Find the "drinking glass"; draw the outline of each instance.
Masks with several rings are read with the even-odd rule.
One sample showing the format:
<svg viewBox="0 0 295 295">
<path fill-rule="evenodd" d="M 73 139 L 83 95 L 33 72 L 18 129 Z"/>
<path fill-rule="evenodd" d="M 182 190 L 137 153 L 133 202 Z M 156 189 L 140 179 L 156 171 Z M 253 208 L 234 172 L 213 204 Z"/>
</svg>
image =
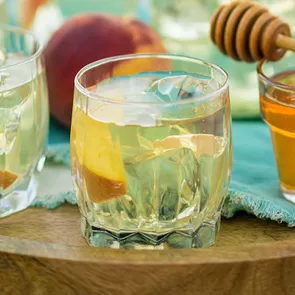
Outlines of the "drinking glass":
<svg viewBox="0 0 295 295">
<path fill-rule="evenodd" d="M 48 121 L 49 116 L 47 90 L 44 66 L 42 59 L 42 47 L 31 33 L 20 28 L 4 25 L 0 25 L 0 217 L 6 216 L 10 214 L 21 210 L 29 206 L 36 195 L 37 189 L 37 181 L 34 174 L 42 169 L 44 162 L 44 150 L 47 137 Z"/>
<path fill-rule="evenodd" d="M 221 209 L 228 187 L 231 169 L 231 121 L 227 74 L 220 67 L 195 58 L 181 56 L 153 54 L 134 54 L 103 59 L 86 66 L 76 75 L 71 135 L 71 150 L 72 172 L 78 202 L 82 218 L 81 225 L 83 234 L 90 245 L 99 247 L 148 249 L 208 247 L 214 243 L 219 226 Z"/>
<path fill-rule="evenodd" d="M 295 203 L 295 67 L 286 67 L 286 64 L 293 65 L 295 60 L 295 53 L 288 53 L 284 58 L 277 62 L 270 62 L 266 60 L 261 61 L 258 65 L 259 84 L 261 113 L 264 120 L 269 126 L 271 133 L 273 146 L 280 179 L 281 190 L 284 197 L 289 200 Z"/>
</svg>

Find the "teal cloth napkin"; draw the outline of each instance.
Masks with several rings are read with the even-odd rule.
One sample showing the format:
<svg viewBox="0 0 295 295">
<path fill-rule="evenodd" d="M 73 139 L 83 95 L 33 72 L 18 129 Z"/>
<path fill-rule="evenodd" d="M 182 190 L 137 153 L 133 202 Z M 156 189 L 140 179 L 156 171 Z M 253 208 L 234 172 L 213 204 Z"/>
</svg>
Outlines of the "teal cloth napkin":
<svg viewBox="0 0 295 295">
<path fill-rule="evenodd" d="M 278 222 L 284 222 L 291 226 L 295 226 L 295 205 L 285 199 L 281 196 L 277 171 L 268 127 L 260 120 L 235 120 L 233 123 L 233 168 L 230 189 L 223 208 L 223 215 L 228 218 L 233 216 L 238 211 L 245 211 L 255 215 L 259 218 L 274 220 Z M 58 125 L 56 122 L 52 121 L 50 128 L 48 158 L 53 161 L 70 166 L 69 131 Z M 32 205 L 54 208 L 65 202 L 76 204 L 74 192 L 68 191 L 44 200 L 39 199 Z"/>
</svg>

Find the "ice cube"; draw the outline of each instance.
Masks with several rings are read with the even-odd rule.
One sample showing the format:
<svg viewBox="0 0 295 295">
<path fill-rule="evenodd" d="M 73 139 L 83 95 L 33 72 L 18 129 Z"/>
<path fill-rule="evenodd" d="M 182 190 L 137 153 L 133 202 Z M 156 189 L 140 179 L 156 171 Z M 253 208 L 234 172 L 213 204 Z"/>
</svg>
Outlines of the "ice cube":
<svg viewBox="0 0 295 295">
<path fill-rule="evenodd" d="M 217 81 L 208 77 L 198 75 L 179 75 L 177 76 L 169 76 L 155 81 L 147 90 L 148 93 L 151 92 L 157 95 L 162 101 L 167 102 L 196 97 L 201 97 L 213 91 L 218 89 L 219 86 Z"/>
<path fill-rule="evenodd" d="M 124 125 L 136 125 L 140 126 L 149 127 L 156 126 L 157 120 L 157 110 L 150 107 L 142 108 L 142 106 L 140 112 L 138 112 L 135 108 L 134 110 L 125 108 L 124 117 Z"/>
<path fill-rule="evenodd" d="M 0 155 L 6 153 L 8 153 L 12 148 L 18 132 L 20 123 L 21 105 L 13 108 L 0 108 Z"/>
<path fill-rule="evenodd" d="M 95 91 L 100 97 L 109 99 L 110 101 L 115 100 L 123 103 L 114 103 L 112 104 L 96 102 L 96 101 L 90 103 L 88 107 L 90 110 L 91 116 L 96 118 L 98 120 L 105 122 L 111 122 L 120 125 L 130 125 L 151 126 L 155 126 L 157 114 L 158 113 L 157 108 L 152 106 L 152 103 L 162 102 L 157 95 L 151 92 L 147 93 L 144 90 L 151 84 L 155 77 L 139 76 L 125 76 L 106 80 L 97 85 Z"/>
<path fill-rule="evenodd" d="M 152 149 L 148 149 L 124 159 L 125 171 L 128 176 L 128 191 L 139 200 L 146 205 L 139 208 L 143 217 L 150 218 L 154 214 L 159 215 L 159 220 L 170 220 L 178 218 L 178 214 L 186 215 L 194 209 L 190 205 L 195 196 L 197 189 L 197 179 L 196 175 L 198 170 L 198 163 L 193 151 L 191 149 L 179 146 L 177 146 L 173 149 L 166 150 L 158 154 Z M 186 198 L 184 202 L 181 201 Z"/>
<path fill-rule="evenodd" d="M 152 83 L 154 77 L 138 76 L 121 76 L 123 77 L 118 77 L 110 79 L 105 80 L 96 85 L 95 91 L 97 95 L 107 98 L 112 99 L 130 101 L 142 101 L 140 95 L 140 94 L 144 94 L 144 90 Z"/>
<path fill-rule="evenodd" d="M 147 102 L 146 104 L 130 103 L 124 103 L 127 99 L 127 98 L 122 101 L 122 103 L 105 103 L 98 101 L 89 101 L 87 107 L 87 111 L 90 117 L 96 120 L 107 123 L 113 123 L 119 125 L 128 125 L 151 126 L 155 126 L 158 118 L 159 118 L 159 111 L 157 107 L 149 103 L 160 101 L 152 92 L 147 94 L 140 94 L 135 96 L 132 100 L 134 102 Z"/>
<path fill-rule="evenodd" d="M 185 80 L 187 76 L 186 75 L 182 76 L 179 76 L 167 77 L 154 81 L 147 91 L 147 93 L 153 93 L 157 95 L 162 101 L 172 101 L 177 100 L 180 89 L 177 86 L 182 84 L 184 80 Z"/>
<path fill-rule="evenodd" d="M 130 125 L 149 126 L 155 126 L 157 121 L 160 117 L 160 109 L 155 104 L 163 101 L 154 93 L 143 92 L 143 93 L 132 96 L 130 96 L 125 100 L 129 100 L 136 103 L 141 102 L 143 104 L 128 104 L 124 106 L 124 123 L 127 125 L 132 124 Z"/>
<path fill-rule="evenodd" d="M 97 85 L 94 90 L 97 94 L 110 100 L 117 100 L 113 103 L 103 102 L 94 100 L 93 103 L 88 102 L 88 109 L 93 117 L 104 122 L 111 122 L 120 125 L 128 125 L 155 126 L 161 118 L 188 118 L 194 115 L 195 111 L 191 106 L 179 109 L 177 106 L 160 106 L 155 104 L 159 103 L 175 101 L 195 97 L 201 97 L 207 93 L 218 88 L 218 83 L 210 78 L 199 75 L 191 75 L 181 72 L 177 74 L 168 73 L 164 74 L 151 73 L 143 73 L 140 75 L 123 76 L 105 80 Z M 161 78 L 164 75 L 167 77 Z"/>
</svg>

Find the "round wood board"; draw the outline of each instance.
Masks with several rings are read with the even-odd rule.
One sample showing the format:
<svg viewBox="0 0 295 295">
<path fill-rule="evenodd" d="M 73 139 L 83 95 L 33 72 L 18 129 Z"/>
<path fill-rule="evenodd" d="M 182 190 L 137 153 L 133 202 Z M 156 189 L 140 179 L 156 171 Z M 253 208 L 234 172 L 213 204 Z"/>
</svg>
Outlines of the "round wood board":
<svg viewBox="0 0 295 295">
<path fill-rule="evenodd" d="M 6 218 L 0 219 L 0 295 L 33 294 L 92 294 L 106 295 L 113 294 L 149 294 L 154 295 L 175 294 L 179 295 L 192 294 L 213 295 L 260 294 L 264 295 L 295 294 L 295 230 L 271 221 L 263 221 L 243 213 L 229 220 L 222 219 L 220 234 L 214 247 L 207 249 L 155 251 L 143 250 L 118 250 L 93 248 L 88 246 L 80 232 L 80 218 L 77 206 L 64 205 L 53 211 L 39 208 L 31 208 Z"/>
</svg>

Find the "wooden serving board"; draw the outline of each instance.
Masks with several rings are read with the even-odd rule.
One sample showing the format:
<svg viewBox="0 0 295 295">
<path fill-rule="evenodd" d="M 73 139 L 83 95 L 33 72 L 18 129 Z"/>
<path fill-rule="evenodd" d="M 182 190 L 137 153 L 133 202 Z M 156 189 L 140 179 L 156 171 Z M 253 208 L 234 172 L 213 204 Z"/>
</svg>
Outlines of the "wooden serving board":
<svg viewBox="0 0 295 295">
<path fill-rule="evenodd" d="M 0 295 L 76 294 L 123 295 L 127 294 L 146 295 L 184 295 L 188 294 L 213 295 L 235 295 L 240 294 L 250 295 L 254 294 L 265 295 L 295 294 L 295 229 L 269 221 L 264 221 L 245 214 L 240 214 L 229 220 L 222 220 L 221 230 L 215 246 L 208 249 L 157 251 L 97 249 L 88 246 L 80 232 L 80 218 L 77 206 L 64 205 L 53 211 L 39 208 L 32 208 L 0 220 Z"/>
</svg>

